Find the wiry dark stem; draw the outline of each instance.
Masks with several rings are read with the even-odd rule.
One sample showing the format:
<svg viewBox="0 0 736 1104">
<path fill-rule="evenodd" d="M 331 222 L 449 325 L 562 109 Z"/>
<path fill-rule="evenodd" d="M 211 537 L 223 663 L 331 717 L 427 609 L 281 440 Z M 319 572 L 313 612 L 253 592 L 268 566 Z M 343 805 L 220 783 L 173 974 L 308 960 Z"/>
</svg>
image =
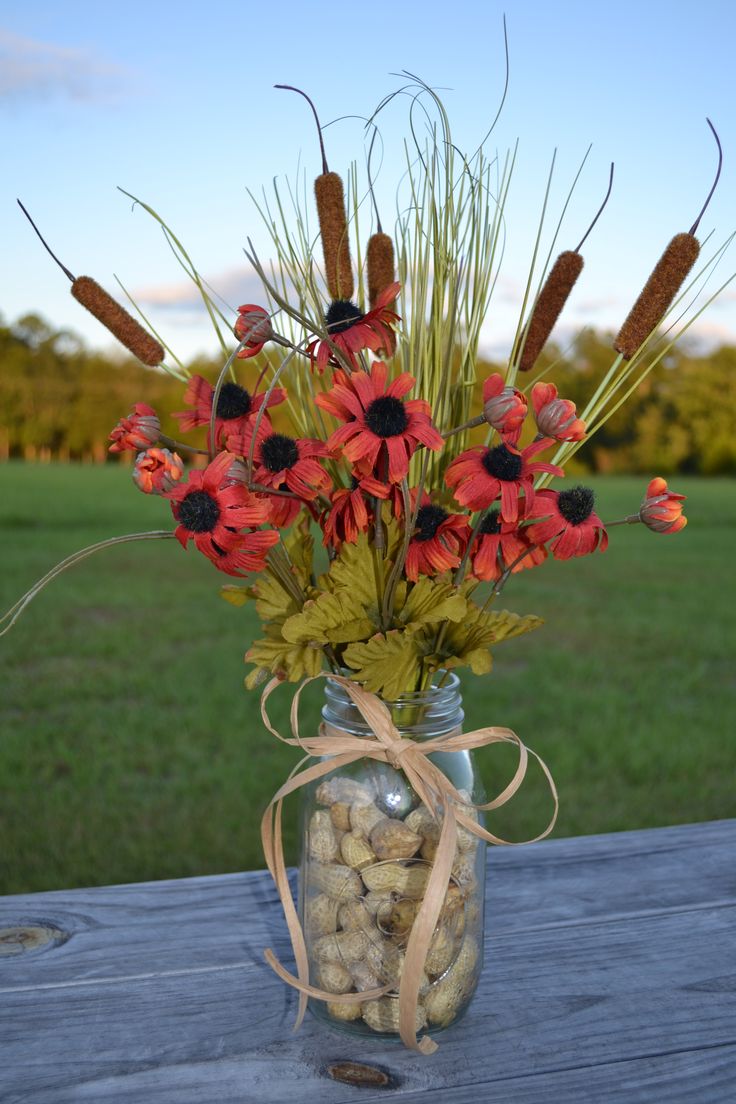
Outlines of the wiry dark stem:
<svg viewBox="0 0 736 1104">
<path fill-rule="evenodd" d="M 17 202 L 26 217 L 32 226 L 37 235 L 47 251 L 57 264 L 67 276 L 73 284 L 76 278 L 70 271 L 59 259 L 53 252 L 41 234 L 38 228 L 20 199 L 18 197 Z"/>
<path fill-rule="evenodd" d="M 611 193 L 614 173 L 614 164 L 612 161 L 610 169 L 610 173 L 608 189 L 605 197 L 598 211 L 583 237 L 573 252 L 579 253 L 585 241 L 593 229 L 596 223 L 600 217 L 607 203 Z"/>
<path fill-rule="evenodd" d="M 322 159 L 323 171 L 323 175 L 329 172 L 326 156 L 321 125 L 314 103 L 308 95 L 300 89 L 293 86 L 282 84 L 278 84 L 273 87 L 280 89 L 293 91 L 301 95 L 306 99 L 313 111 L 318 131 Z"/>
<path fill-rule="evenodd" d="M 706 120 L 715 138 L 717 144 L 719 157 L 717 170 L 715 179 L 702 208 L 691 228 L 689 234 L 694 235 L 711 199 L 719 180 L 721 172 L 723 159 L 723 153 L 721 143 L 718 135 L 710 119 L 706 117 Z"/>
</svg>

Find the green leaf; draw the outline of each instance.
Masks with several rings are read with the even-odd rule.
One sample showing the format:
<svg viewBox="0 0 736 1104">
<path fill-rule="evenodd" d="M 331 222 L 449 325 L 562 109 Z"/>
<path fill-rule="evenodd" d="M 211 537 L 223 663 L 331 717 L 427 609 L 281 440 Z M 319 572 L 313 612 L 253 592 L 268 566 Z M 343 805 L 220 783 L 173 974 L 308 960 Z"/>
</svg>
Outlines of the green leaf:
<svg viewBox="0 0 736 1104">
<path fill-rule="evenodd" d="M 255 641 L 246 654 L 246 661 L 255 665 L 255 669 L 246 677 L 245 684 L 248 689 L 253 689 L 263 681 L 267 674 L 275 674 L 292 682 L 296 682 L 307 676 L 314 676 L 322 670 L 324 656 L 322 649 L 293 644 L 275 637 Z"/>
<path fill-rule="evenodd" d="M 288 618 L 283 625 L 282 634 L 285 639 L 293 643 L 339 644 L 361 640 L 369 636 L 374 630 L 373 622 L 368 618 L 357 594 L 344 590 L 334 593 L 326 592 L 305 603 L 302 611 Z"/>
<path fill-rule="evenodd" d="M 220 596 L 229 603 L 237 607 L 243 607 L 253 596 L 251 587 L 232 585 L 225 585 L 220 588 Z"/>
<path fill-rule="evenodd" d="M 314 538 L 311 532 L 309 516 L 304 515 L 287 533 L 282 539 L 297 578 L 303 589 L 310 585 L 312 581 Z"/>
<path fill-rule="evenodd" d="M 467 613 L 460 623 L 449 623 L 440 653 L 427 658 L 428 669 L 433 670 L 443 667 L 450 669 L 460 666 L 470 666 L 475 674 L 485 674 L 492 668 L 491 646 L 538 628 L 543 624 L 542 619 L 534 615 L 521 615 L 505 611 L 485 612 L 469 601 Z"/>
<path fill-rule="evenodd" d="M 494 635 L 493 640 L 496 644 L 539 628 L 544 624 L 543 619 L 535 615 L 521 615 L 507 611 L 498 611 L 485 615 L 488 619 L 488 631 L 492 631 Z"/>
<path fill-rule="evenodd" d="M 414 638 L 406 632 L 391 630 L 386 635 L 376 634 L 368 642 L 351 644 L 344 652 L 344 662 L 354 671 L 357 680 L 365 685 L 366 689 L 375 693 L 382 693 L 385 698 L 392 700 L 404 693 L 414 690 L 418 684 L 420 653 Z"/>
<path fill-rule="evenodd" d="M 298 611 L 298 607 L 293 597 L 271 574 L 264 572 L 258 578 L 257 582 L 250 588 L 250 592 L 256 599 L 256 608 L 261 621 L 281 621 Z"/>
<path fill-rule="evenodd" d="M 365 534 L 360 534 L 356 544 L 343 543 L 339 553 L 332 562 L 326 575 L 319 582 L 332 592 L 347 590 L 357 598 L 366 613 L 375 613 L 374 622 L 378 623 L 378 600 L 374 567 L 373 551 Z"/>
<path fill-rule="evenodd" d="M 457 622 L 464 618 L 468 609 L 468 602 L 450 582 L 438 582 L 423 575 L 411 589 L 405 602 L 406 584 L 401 591 L 397 588 L 396 608 L 398 612 L 397 620 L 406 626 L 406 631 L 410 633 L 415 632 L 424 625 L 446 621 Z"/>
</svg>

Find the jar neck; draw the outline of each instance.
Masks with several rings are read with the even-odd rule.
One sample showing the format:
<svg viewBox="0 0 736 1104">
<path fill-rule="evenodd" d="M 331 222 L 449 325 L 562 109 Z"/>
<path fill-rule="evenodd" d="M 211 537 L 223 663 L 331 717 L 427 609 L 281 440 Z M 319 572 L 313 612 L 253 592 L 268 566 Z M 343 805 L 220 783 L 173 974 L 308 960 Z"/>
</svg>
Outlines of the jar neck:
<svg viewBox="0 0 736 1104">
<path fill-rule="evenodd" d="M 394 701 L 385 700 L 395 726 L 402 738 L 421 740 L 434 738 L 461 729 L 464 716 L 458 675 L 445 673 L 442 686 L 432 686 L 426 690 L 402 695 Z M 322 711 L 322 717 L 326 725 L 357 736 L 370 736 L 372 731 L 342 684 L 327 679 L 325 685 L 325 700 Z"/>
</svg>

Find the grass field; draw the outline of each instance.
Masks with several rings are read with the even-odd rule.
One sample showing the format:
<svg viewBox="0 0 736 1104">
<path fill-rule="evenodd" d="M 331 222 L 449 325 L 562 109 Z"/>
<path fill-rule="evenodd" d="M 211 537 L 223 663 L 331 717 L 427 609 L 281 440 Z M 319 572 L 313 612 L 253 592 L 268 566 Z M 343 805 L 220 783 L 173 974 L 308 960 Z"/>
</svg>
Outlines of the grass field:
<svg viewBox="0 0 736 1104">
<path fill-rule="evenodd" d="M 0 893 L 223 872 L 263 866 L 257 827 L 265 804 L 297 759 L 260 725 L 257 697 L 243 690 L 243 654 L 257 627 L 251 610 L 230 607 L 217 596 L 220 579 L 204 558 L 166 541 L 107 550 L 54 581 L 0 643 Z M 688 494 L 689 527 L 677 537 L 659 537 L 639 527 L 613 529 L 610 551 L 567 564 L 548 564 L 513 581 L 505 592 L 508 608 L 545 617 L 543 630 L 498 648 L 494 672 L 485 679 L 465 679 L 467 725 L 508 724 L 547 760 L 562 797 L 558 834 L 568 835 L 736 816 L 734 715 L 736 614 L 732 564 L 736 498 L 733 481 L 676 479 L 673 486 Z M 123 467 L 0 465 L 0 603 L 4 609 L 55 562 L 84 545 L 115 534 L 169 526 L 168 505 L 137 493 Z M 519 838 L 537 832 L 547 819 L 550 804 L 538 775 L 530 778 L 511 811 L 496 814 L 490 826 Z M 597 480 L 599 514 L 608 521 L 636 508 L 647 480 L 633 477 Z M 482 771 L 489 794 L 505 785 L 514 766 L 504 747 L 485 750 Z M 275 713 L 285 726 L 289 693 L 283 689 Z M 316 721 L 320 691 L 315 691 L 308 708 Z M 293 860 L 294 827 L 290 816 L 287 839 Z"/>
</svg>

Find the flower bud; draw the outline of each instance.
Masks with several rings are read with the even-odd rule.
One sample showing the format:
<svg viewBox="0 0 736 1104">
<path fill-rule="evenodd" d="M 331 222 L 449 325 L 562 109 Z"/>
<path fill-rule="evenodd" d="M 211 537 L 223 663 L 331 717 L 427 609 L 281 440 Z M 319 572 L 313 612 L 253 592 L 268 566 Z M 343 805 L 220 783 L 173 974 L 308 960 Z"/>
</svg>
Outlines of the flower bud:
<svg viewBox="0 0 736 1104">
<path fill-rule="evenodd" d="M 154 447 L 140 453 L 136 460 L 132 476 L 137 487 L 144 493 L 162 495 L 168 492 L 181 480 L 184 473 L 184 465 L 177 453 L 172 453 L 169 449 Z"/>
<path fill-rule="evenodd" d="M 688 519 L 682 513 L 682 503 L 687 496 L 668 491 L 666 481 L 660 477 L 656 477 L 649 483 L 646 494 L 639 511 L 639 519 L 654 532 L 663 533 L 674 533 L 685 527 Z"/>
<path fill-rule="evenodd" d="M 505 386 L 503 377 L 497 372 L 486 379 L 483 385 L 483 416 L 488 424 L 498 431 L 504 439 L 514 444 L 518 441 L 527 411 L 527 401 L 525 396 L 515 388 Z"/>
<path fill-rule="evenodd" d="M 542 435 L 560 441 L 579 441 L 584 438 L 586 429 L 584 421 L 577 417 L 575 404 L 570 400 L 560 399 L 555 384 L 539 382 L 532 389 L 532 399 L 537 427 Z"/>
<path fill-rule="evenodd" d="M 247 304 L 238 308 L 239 315 L 234 326 L 234 333 L 240 342 L 245 342 L 244 348 L 238 351 L 237 355 L 238 359 L 247 359 L 258 354 L 267 341 L 271 340 L 273 336 L 273 330 L 269 314 L 264 308 L 257 305 Z"/>
<path fill-rule="evenodd" d="M 156 444 L 160 435 L 160 421 L 154 409 L 143 403 L 136 403 L 133 408 L 133 412 L 126 418 L 121 419 L 112 431 L 109 436 L 113 443 L 109 448 L 110 452 L 121 452 L 127 450 L 140 450 Z"/>
<path fill-rule="evenodd" d="M 226 473 L 223 483 L 224 486 L 227 485 L 239 484 L 248 488 L 248 474 L 246 464 L 241 460 L 234 457 Z"/>
</svg>

